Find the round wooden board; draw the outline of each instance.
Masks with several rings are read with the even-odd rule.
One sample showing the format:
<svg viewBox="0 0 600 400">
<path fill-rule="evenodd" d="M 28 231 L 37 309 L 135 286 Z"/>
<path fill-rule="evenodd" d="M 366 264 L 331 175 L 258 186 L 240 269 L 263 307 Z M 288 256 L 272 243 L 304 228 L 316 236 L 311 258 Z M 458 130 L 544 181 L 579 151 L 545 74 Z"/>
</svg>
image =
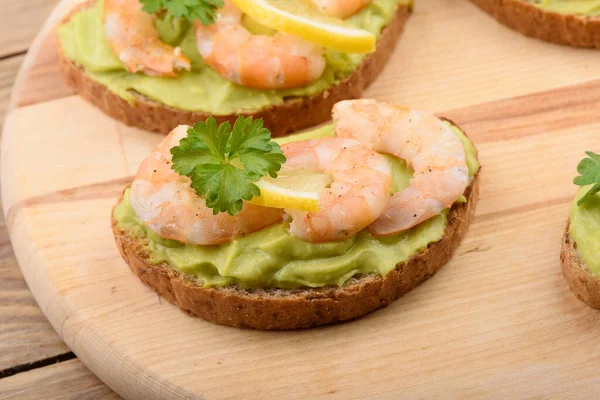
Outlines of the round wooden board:
<svg viewBox="0 0 600 400">
<path fill-rule="evenodd" d="M 575 300 L 561 277 L 559 261 L 560 240 L 575 187 L 571 184 L 577 162 L 586 150 L 600 150 L 600 76 L 597 52 L 557 46 L 525 38 L 499 25 L 466 1 L 420 0 L 390 64 L 367 94 L 372 97 L 433 111 L 459 122 L 478 146 L 483 167 L 480 200 L 474 222 L 452 261 L 436 276 L 389 307 L 354 322 L 298 332 L 259 332 L 218 326 L 186 315 L 144 286 L 124 264 L 113 241 L 109 223 L 110 209 L 140 162 L 161 137 L 122 125 L 108 118 L 76 96 L 62 82 L 58 68 L 54 34 L 56 22 L 75 2 L 62 2 L 40 33 L 19 75 L 4 128 L 2 152 L 2 193 L 4 210 L 14 249 L 31 291 L 58 333 L 86 366 L 123 397 L 134 398 L 435 398 L 569 396 L 592 398 L 600 395 L 599 346 L 600 314 Z"/>
</svg>

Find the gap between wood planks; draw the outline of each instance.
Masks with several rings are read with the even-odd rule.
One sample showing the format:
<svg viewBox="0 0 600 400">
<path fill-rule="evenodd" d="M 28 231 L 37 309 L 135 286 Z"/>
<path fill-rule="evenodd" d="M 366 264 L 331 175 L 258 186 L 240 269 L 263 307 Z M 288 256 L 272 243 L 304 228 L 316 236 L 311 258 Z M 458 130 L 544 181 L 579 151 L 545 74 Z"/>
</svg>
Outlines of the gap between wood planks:
<svg viewBox="0 0 600 400">
<path fill-rule="evenodd" d="M 0 281 L 0 287 L 5 297 L 0 295 L 0 318 L 11 319 L 0 328 L 0 336 L 4 345 L 0 345 L 0 350 L 10 357 L 3 357 L 0 363 L 0 379 L 8 377 L 19 373 L 29 371 L 76 358 L 61 341 L 37 306 L 37 304 L 28 290 L 19 271 L 12 249 L 5 224 L 0 215 L 0 271 L 3 271 Z M 0 125 L 2 125 L 12 86 L 17 72 L 27 51 L 22 50 L 8 54 L 0 55 Z M 27 340 L 22 340 L 22 335 L 27 334 L 28 328 L 34 329 L 35 333 L 34 337 Z M 26 347 L 33 348 L 32 354 L 14 354 L 18 352 L 23 352 Z M 18 339 L 15 347 L 15 341 L 10 341 L 11 336 Z M 31 355 L 39 354 L 38 360 Z M 11 358 L 9 352 L 13 353 Z"/>
<path fill-rule="evenodd" d="M 0 56 L 5 58 L 26 51 L 40 28 L 43 22 L 48 16 L 58 0 L 24 0 L 20 1 L 2 1 L 2 23 L 0 27 Z"/>
<path fill-rule="evenodd" d="M 0 61 L 2 61 L 13 57 L 24 56 L 27 52 L 27 50 L 21 50 L 23 51 L 18 51 L 13 53 L 2 55 L 0 55 Z"/>
<path fill-rule="evenodd" d="M 27 1 L 7 3 L 4 16 L 6 23 L 3 28 L 3 37 L 0 42 L 5 45 L 0 46 L 0 63 L 10 63 L 18 67 L 22 60 L 29 42 L 35 32 L 29 33 L 30 29 L 37 30 L 41 21 L 49 11 L 54 0 L 27 0 Z M 41 359 L 23 360 L 14 365 L 6 366 L 0 364 L 0 377 L 6 377 L 20 373 L 37 369 L 39 371 L 50 365 L 75 358 L 73 353 L 66 351 L 66 347 L 62 349 L 53 349 L 56 353 L 40 354 Z M 9 77 L 0 70 L 0 124 L 2 123 L 2 119 L 14 77 Z M 18 268 L 12 254 L 12 250 L 4 227 L 0 227 L 0 238 L 3 242 L 0 248 L 0 259 L 7 259 L 7 268 Z M 42 318 L 44 325 L 49 331 L 46 336 L 52 334 L 58 338 L 42 314 L 25 285 L 22 277 L 12 277 L 13 281 L 21 286 L 18 290 L 27 295 L 27 301 L 32 309 L 37 308 L 37 318 Z M 479 124 L 479 128 L 487 128 L 493 126 L 496 121 L 487 120 L 479 121 L 475 118 L 470 123 L 474 125 Z M 486 136 L 489 141 L 499 135 L 514 135 L 514 130 L 510 132 L 497 132 Z M 472 118 L 476 112 L 471 108 L 468 112 Z M 31 23 L 23 25 L 21 21 L 28 21 Z M 4 306 L 0 301 L 0 309 Z M 539 105 L 546 105 L 543 101 Z M 550 119 L 549 124 L 555 122 Z M 487 110 L 482 109 L 482 114 Z M 12 334 L 20 332 L 8 332 Z"/>
<path fill-rule="evenodd" d="M 122 399 L 104 384 L 76 359 L 73 359 L 11 376 L 1 380 L 0 391 L 0 400 L 48 399 L 73 400 L 88 399 L 117 400 Z"/>
<path fill-rule="evenodd" d="M 61 362 L 77 358 L 73 352 L 69 352 L 51 357 L 32 362 L 27 364 L 23 364 L 8 368 L 0 371 L 0 379 L 4 378 L 23 372 L 29 371 L 33 369 L 40 368 Z"/>
<path fill-rule="evenodd" d="M 23 389 L 12 394 L 0 390 L 0 398 L 55 398 L 79 398 L 63 392 L 65 385 L 73 385 L 73 381 L 65 382 L 59 379 L 65 372 L 76 377 L 79 384 L 77 393 L 82 396 L 112 392 L 92 375 L 76 358 L 63 343 L 44 316 L 26 286 L 13 253 L 4 222 L 0 215 L 0 269 L 3 273 L 0 279 L 0 319 L 16 314 L 9 324 L 0 324 L 0 377 L 5 378 L 0 385 L 3 389 Z M 25 0 L 3 3 L 3 23 L 0 27 L 0 106 L 0 127 L 2 125 L 11 90 L 16 74 L 33 39 L 44 21 L 58 0 Z M 62 366 L 60 374 L 57 369 L 58 364 Z M 28 330 L 34 330 L 34 335 L 28 334 Z M 113 398 L 119 397 L 113 394 L 113 396 L 98 396 Z M 35 382 L 44 382 L 41 386 Z"/>
</svg>

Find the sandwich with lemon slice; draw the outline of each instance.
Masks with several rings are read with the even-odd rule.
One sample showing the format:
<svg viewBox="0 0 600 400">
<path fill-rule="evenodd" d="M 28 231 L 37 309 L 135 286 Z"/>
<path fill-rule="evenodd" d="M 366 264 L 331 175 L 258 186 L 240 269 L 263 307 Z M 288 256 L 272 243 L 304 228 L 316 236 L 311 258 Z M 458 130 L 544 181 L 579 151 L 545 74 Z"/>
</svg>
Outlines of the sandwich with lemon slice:
<svg viewBox="0 0 600 400">
<path fill-rule="evenodd" d="M 581 186 L 571 207 L 570 216 L 563 236 L 561 256 L 563 274 L 571 289 L 578 298 L 590 306 L 600 309 L 600 163 L 600 155 L 592 152 L 587 152 L 587 157 L 580 162 L 577 168 L 580 175 L 574 179 L 574 184 Z"/>
<path fill-rule="evenodd" d="M 220 123 L 226 121 L 234 123 L 238 115 L 259 117 L 275 137 L 327 121 L 334 102 L 345 99 L 358 98 L 380 73 L 390 56 L 412 9 L 412 0 L 94 0 L 78 6 L 63 20 L 58 29 L 58 43 L 63 71 L 67 81 L 80 95 L 109 115 L 129 125 L 166 134 L 179 124 L 192 124 L 212 116 Z"/>
<path fill-rule="evenodd" d="M 600 48 L 600 0 L 470 0 L 501 23 L 527 36 L 559 44 L 591 48 Z"/>
<path fill-rule="evenodd" d="M 312 131 L 273 140 L 261 120 L 239 117 L 234 124 L 218 122 L 212 117 L 193 126 L 177 126 L 142 163 L 133 181 L 112 211 L 112 228 L 120 253 L 135 274 L 160 295 L 191 314 L 219 324 L 245 328 L 283 330 L 305 328 L 354 319 L 387 305 L 431 276 L 449 260 L 467 231 L 478 195 L 480 169 L 475 146 L 456 124 L 429 114 L 370 100 L 351 100 L 334 105 L 334 123 Z"/>
</svg>

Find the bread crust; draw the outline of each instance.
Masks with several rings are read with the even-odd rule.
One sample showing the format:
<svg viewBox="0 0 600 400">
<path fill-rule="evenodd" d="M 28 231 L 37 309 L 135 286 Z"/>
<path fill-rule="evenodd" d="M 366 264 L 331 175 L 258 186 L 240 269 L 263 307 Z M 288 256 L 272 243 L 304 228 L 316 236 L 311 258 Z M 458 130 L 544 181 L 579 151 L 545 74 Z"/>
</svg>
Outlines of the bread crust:
<svg viewBox="0 0 600 400">
<path fill-rule="evenodd" d="M 405 23 L 411 12 L 409 5 L 401 5 L 389 25 L 385 27 L 378 41 L 376 51 L 368 55 L 356 71 L 337 84 L 318 94 L 308 97 L 291 98 L 281 104 L 250 112 L 226 115 L 214 115 L 218 122 L 229 121 L 233 123 L 238 115 L 252 115 L 256 118 L 263 118 L 265 127 L 270 130 L 273 137 L 277 137 L 330 120 L 332 107 L 336 102 L 347 99 L 360 98 L 363 92 L 376 78 L 383 69 L 393 50 L 404 28 Z M 161 104 L 135 92 L 136 105 L 132 106 L 128 102 L 109 90 L 106 86 L 93 80 L 85 73 L 84 69 L 67 58 L 63 53 L 59 43 L 61 68 L 68 84 L 77 91 L 79 95 L 100 109 L 106 114 L 128 125 L 151 131 L 167 134 L 176 126 L 181 124 L 192 125 L 196 122 L 203 121 L 212 114 L 186 111 Z M 93 4 L 93 0 L 74 9 L 61 23 L 67 22 L 78 11 Z"/>
<path fill-rule="evenodd" d="M 566 227 L 563 237 L 560 259 L 561 261 L 563 274 L 565 279 L 577 298 L 594 308 L 600 309 L 600 279 L 592 273 L 581 259 L 576 249 L 577 245 L 569 234 L 570 219 Z"/>
<path fill-rule="evenodd" d="M 466 203 L 453 205 L 448 215 L 448 224 L 442 239 L 430 245 L 407 261 L 399 264 L 385 276 L 373 274 L 353 278 L 341 287 L 307 288 L 289 290 L 281 289 L 268 289 L 246 290 L 237 286 L 202 288 L 190 277 L 176 271 L 165 263 L 154 265 L 149 263 L 149 255 L 144 251 L 143 243 L 124 232 L 112 217 L 112 227 L 116 242 L 123 258 L 137 276 L 160 295 L 190 314 L 215 323 L 240 328 L 249 328 L 265 330 L 283 330 L 307 328 L 355 319 L 389 304 L 433 275 L 448 262 L 466 232 L 475 209 L 479 190 L 479 172 L 465 192 Z"/>
<path fill-rule="evenodd" d="M 571 14 L 562 14 L 542 9 L 522 0 L 470 0 L 492 16 L 498 21 L 527 36 L 559 44 L 590 48 L 600 48 L 600 17 L 588 17 Z"/>
</svg>

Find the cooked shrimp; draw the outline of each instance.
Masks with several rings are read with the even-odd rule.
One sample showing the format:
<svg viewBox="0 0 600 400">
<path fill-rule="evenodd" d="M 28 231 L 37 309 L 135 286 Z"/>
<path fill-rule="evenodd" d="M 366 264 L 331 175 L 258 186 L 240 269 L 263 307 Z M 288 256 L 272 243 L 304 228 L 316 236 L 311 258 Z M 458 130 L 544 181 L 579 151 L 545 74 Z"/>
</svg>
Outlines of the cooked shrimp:
<svg viewBox="0 0 600 400">
<path fill-rule="evenodd" d="M 375 151 L 388 154 L 404 160 L 414 169 L 414 174 L 410 182 L 410 186 L 392 195 L 384 212 L 370 227 L 373 234 L 380 235 L 389 235 L 406 230 L 438 214 L 444 209 L 450 207 L 464 192 L 469 180 L 464 148 L 460 140 L 446 124 L 432 114 L 415 111 L 372 100 L 351 100 L 337 103 L 333 110 L 333 118 L 337 137 L 353 138 L 369 146 Z"/>
<path fill-rule="evenodd" d="M 320 211 L 310 213 L 294 210 L 284 210 L 292 219 L 290 226 L 290 233 L 307 241 L 316 242 L 332 241 L 344 239 L 357 233 L 376 220 L 385 208 L 390 195 L 391 183 L 391 169 L 384 158 L 364 145 L 352 139 L 330 138 L 289 143 L 282 146 L 287 161 L 284 166 L 312 170 L 330 174 L 333 180 L 330 186 L 319 194 Z"/>
<path fill-rule="evenodd" d="M 196 44 L 199 51 L 206 63 L 225 79 L 244 86 L 262 89 L 273 89 L 292 88 L 304 86 L 318 79 L 323 73 L 325 66 L 325 60 L 320 47 L 289 34 L 283 33 L 278 33 L 273 36 L 253 35 L 242 25 L 242 12 L 229 1 L 225 0 L 225 6 L 219 10 L 215 24 L 205 26 L 196 20 Z"/>
<path fill-rule="evenodd" d="M 104 0 L 104 17 L 106 37 L 113 51 L 125 65 L 128 70 L 134 73 L 140 71 L 152 76 L 174 76 L 176 70 L 184 69 L 190 70 L 190 62 L 181 52 L 181 48 L 170 46 L 160 41 L 158 32 L 153 25 L 153 16 L 143 11 L 139 0 Z"/>
<path fill-rule="evenodd" d="M 190 179 L 177 173 L 171 169 L 171 156 L 170 149 L 178 144 L 181 139 L 186 136 L 188 126 L 181 125 L 173 130 L 153 151 L 142 163 L 131 186 L 130 197 L 131 204 L 136 214 L 145 224 L 162 237 L 192 244 L 211 245 L 227 242 L 239 236 L 251 233 L 281 220 L 284 212 L 280 209 L 256 206 L 245 202 L 241 212 L 235 216 L 224 213 L 213 215 L 212 210 L 207 207 L 204 199 L 200 198 L 190 186 Z"/>
<path fill-rule="evenodd" d="M 369 4 L 370 4 L 372 0 L 309 0 L 324 14 L 330 16 L 344 19 L 353 15 Z"/>
</svg>

